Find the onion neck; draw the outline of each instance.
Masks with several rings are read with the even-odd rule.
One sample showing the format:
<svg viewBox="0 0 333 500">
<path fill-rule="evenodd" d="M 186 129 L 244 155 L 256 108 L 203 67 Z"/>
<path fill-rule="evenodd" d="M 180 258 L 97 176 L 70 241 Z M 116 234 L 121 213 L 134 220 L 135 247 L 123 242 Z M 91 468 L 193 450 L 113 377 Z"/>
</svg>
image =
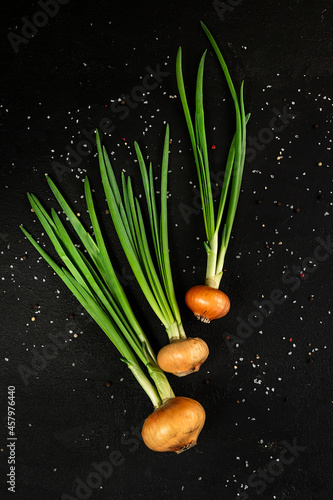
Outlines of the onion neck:
<svg viewBox="0 0 333 500">
<path fill-rule="evenodd" d="M 131 371 L 136 379 L 151 401 L 154 407 L 157 408 L 163 403 L 161 398 L 160 391 L 155 387 L 144 373 L 138 364 L 127 360 L 122 360 L 125 361 L 128 367 Z M 150 374 L 156 385 L 154 377 Z M 150 372 L 149 368 L 147 367 L 149 372 Z"/>
<path fill-rule="evenodd" d="M 222 270 L 218 271 L 219 266 L 218 259 L 218 231 L 215 231 L 209 243 L 206 247 L 207 255 L 207 261 L 206 272 L 205 285 L 214 288 L 218 290 L 222 276 Z"/>
<path fill-rule="evenodd" d="M 184 327 L 183 327 L 182 323 L 179 323 L 178 325 L 179 335 L 180 339 L 181 339 L 185 340 L 187 337 L 185 333 Z"/>
<path fill-rule="evenodd" d="M 157 366 L 159 365 L 148 364 L 147 367 L 150 375 L 154 382 L 160 397 L 160 401 L 158 405 L 153 405 L 157 408 L 164 404 L 166 400 L 171 399 L 175 397 L 174 393 L 164 372 Z"/>
<path fill-rule="evenodd" d="M 152 348 L 148 339 L 144 333 L 138 322 L 136 326 L 135 324 L 135 332 L 143 345 L 144 345 L 146 353 L 147 356 L 147 353 L 156 364 L 157 362 L 156 356 Z"/>
<path fill-rule="evenodd" d="M 211 276 L 205 279 L 205 285 L 212 288 L 217 289 L 219 289 L 220 282 L 222 277 L 222 274 L 218 275 Z"/>
<path fill-rule="evenodd" d="M 123 360 L 131 371 L 136 379 L 151 401 L 155 409 L 159 408 L 167 400 L 176 397 L 164 372 L 160 369 L 158 365 L 153 362 L 146 363 L 146 367 L 152 380 L 153 380 L 154 384 L 150 381 L 141 368 L 138 363 L 123 359 Z"/>
<path fill-rule="evenodd" d="M 177 321 L 176 321 L 170 325 L 166 326 L 166 331 L 170 342 L 173 341 L 187 338 L 183 327 L 182 323 L 177 323 Z"/>
</svg>

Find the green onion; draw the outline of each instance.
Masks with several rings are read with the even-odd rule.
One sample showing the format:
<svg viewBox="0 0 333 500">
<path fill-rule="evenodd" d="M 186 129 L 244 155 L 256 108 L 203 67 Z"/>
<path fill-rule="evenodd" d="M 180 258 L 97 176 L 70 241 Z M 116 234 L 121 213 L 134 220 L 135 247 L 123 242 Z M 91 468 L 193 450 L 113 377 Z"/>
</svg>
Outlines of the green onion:
<svg viewBox="0 0 333 500">
<path fill-rule="evenodd" d="M 31 194 L 27 194 L 33 209 L 45 230 L 64 266 L 60 267 L 25 229 L 21 226 L 23 233 L 47 262 L 63 281 L 120 352 L 122 359 L 127 365 L 156 408 L 161 406 L 164 401 L 175 396 L 164 374 L 157 364 L 156 357 L 145 334 L 139 324 L 134 314 L 118 279 L 109 257 L 97 218 L 88 179 L 85 179 L 85 196 L 94 233 L 95 239 L 86 231 L 77 216 L 72 210 L 51 179 L 47 176 L 48 183 L 56 199 L 75 230 L 85 249 L 87 256 L 74 244 L 56 212 L 53 208 L 50 216 L 37 198 Z M 150 378 L 143 371 L 144 365 Z"/>
<path fill-rule="evenodd" d="M 211 183 L 205 124 L 203 93 L 204 64 L 207 50 L 205 51 L 200 61 L 197 74 L 194 123 L 192 119 L 186 95 L 182 69 L 182 51 L 180 46 L 177 54 L 176 69 L 177 83 L 192 146 L 199 183 L 204 223 L 207 240 L 205 244 L 207 255 L 207 261 L 205 285 L 218 290 L 223 273 L 224 262 L 229 242 L 239 197 L 245 160 L 246 146 L 246 125 L 250 115 L 245 115 L 244 106 L 243 90 L 244 82 L 241 83 L 239 98 L 236 92 L 225 61 L 212 35 L 205 25 L 201 24 L 217 56 L 227 82 L 235 106 L 236 131 L 230 146 L 225 169 L 222 189 L 217 214 L 215 214 Z M 207 322 L 214 317 L 209 317 L 208 309 L 216 307 L 226 298 L 218 294 L 214 295 L 214 303 L 203 305 L 204 309 L 196 309 L 200 298 L 199 289 L 195 287 L 195 293 L 188 295 L 186 301 L 197 317 L 203 321 Z M 222 218 L 227 204 L 226 217 Z M 206 295 L 208 290 L 201 289 Z M 220 238 L 220 230 L 222 226 L 222 234 Z M 226 303 L 224 308 L 229 310 Z M 213 293 L 209 296 L 213 300 Z M 210 311 L 211 316 L 215 313 Z M 192 300 L 195 304 L 191 304 Z"/>
<path fill-rule="evenodd" d="M 56 212 L 53 208 L 50 216 L 37 198 L 33 194 L 28 194 L 31 205 L 64 265 L 60 267 L 28 232 L 21 226 L 22 231 L 35 248 L 63 281 L 120 352 L 122 362 L 126 363 L 131 372 L 150 399 L 155 409 L 145 420 L 142 430 L 142 436 L 146 446 L 152 450 L 160 452 L 172 451 L 178 454 L 194 446 L 205 421 L 205 412 L 200 403 L 190 398 L 182 397 L 175 397 L 170 385 L 164 373 L 157 363 L 155 355 L 144 332 L 138 323 L 117 277 L 108 254 L 96 214 L 88 178 L 85 179 L 85 195 L 95 239 L 87 232 L 51 179 L 47 177 L 48 184 L 83 245 L 85 254 L 73 242 Z"/>
<path fill-rule="evenodd" d="M 120 191 L 106 148 L 102 148 L 98 131 L 96 140 L 102 181 L 111 217 L 125 254 L 142 291 L 154 312 L 166 329 L 170 342 L 178 342 L 176 347 L 169 348 L 158 355 L 158 364 L 166 371 L 182 376 L 197 370 L 208 355 L 208 346 L 200 339 L 187 339 L 183 326 L 174 288 L 169 253 L 168 234 L 167 199 L 167 187 L 169 144 L 169 126 L 167 125 L 165 134 L 162 159 L 160 193 L 160 211 L 157 207 L 152 164 L 146 165 L 139 145 L 135 142 L 135 149 L 140 169 L 147 206 L 152 244 L 149 244 L 148 236 L 141 208 L 138 199 L 134 195 L 130 176 L 126 178 L 123 172 L 121 179 L 122 188 Z M 176 357 L 182 358 L 182 363 L 175 367 Z"/>
</svg>

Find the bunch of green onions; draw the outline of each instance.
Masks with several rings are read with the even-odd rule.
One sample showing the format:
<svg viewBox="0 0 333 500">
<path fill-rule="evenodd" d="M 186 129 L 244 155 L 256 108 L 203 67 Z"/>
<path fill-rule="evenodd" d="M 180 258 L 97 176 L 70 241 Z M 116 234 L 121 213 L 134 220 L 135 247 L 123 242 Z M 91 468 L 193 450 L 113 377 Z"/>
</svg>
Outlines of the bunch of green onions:
<svg viewBox="0 0 333 500">
<path fill-rule="evenodd" d="M 188 306 L 193 312 L 197 318 L 206 323 L 226 315 L 230 308 L 230 301 L 226 294 L 219 290 L 220 282 L 223 274 L 224 262 L 229 242 L 240 193 L 246 150 L 246 125 L 250 115 L 245 115 L 243 91 L 244 81 L 241 85 L 239 98 L 238 97 L 225 61 L 212 35 L 205 25 L 201 24 L 215 52 L 226 79 L 234 103 L 236 120 L 236 130 L 229 149 L 217 214 L 215 214 L 211 183 L 207 142 L 205 128 L 205 119 L 203 99 L 203 87 L 204 65 L 207 51 L 202 55 L 197 74 L 195 104 L 195 117 L 193 122 L 191 116 L 186 95 L 182 70 L 182 51 L 180 47 L 177 54 L 176 69 L 177 83 L 190 138 L 198 176 L 204 223 L 207 240 L 205 246 L 207 257 L 205 284 L 192 287 L 187 293 L 185 299 Z M 226 216 L 222 225 L 223 216 L 228 197 L 228 206 Z M 218 236 L 222 226 L 222 237 Z"/>
<path fill-rule="evenodd" d="M 181 376 L 197 371 L 209 354 L 208 345 L 200 338 L 186 338 L 174 289 L 168 245 L 167 184 L 170 131 L 166 125 L 161 168 L 160 201 L 156 200 L 152 163 L 147 167 L 138 143 L 134 144 L 143 184 L 149 219 L 149 236 L 140 204 L 133 191 L 131 180 L 122 173 L 120 190 L 108 155 L 96 131 L 96 140 L 102 181 L 110 213 L 122 247 L 143 294 L 167 332 L 169 343 L 161 349 L 156 357 L 147 337 L 136 318 L 111 262 L 98 220 L 88 179 L 84 183 L 85 197 L 94 235 L 90 235 L 51 179 L 47 176 L 47 181 L 57 201 L 73 228 L 85 251 L 81 251 L 71 238 L 54 208 L 50 215 L 34 195 L 27 194 L 31 205 L 63 264 L 59 265 L 21 225 L 23 233 L 56 273 L 109 338 L 154 406 L 154 411 L 145 421 L 142 430 L 143 441 L 152 450 L 182 452 L 195 444 L 205 421 L 205 412 L 201 405 L 193 399 L 175 396 L 164 372 L 168 372 Z M 250 115 L 245 115 L 242 82 L 238 97 L 225 62 L 215 41 L 203 22 L 203 28 L 217 56 L 225 76 L 235 105 L 236 131 L 229 150 L 218 211 L 215 215 L 210 176 L 203 101 L 203 79 L 206 50 L 200 61 L 197 77 L 194 123 L 189 110 L 182 73 L 181 47 L 178 51 L 176 69 L 178 87 L 193 150 L 198 175 L 206 235 L 207 264 L 205 285 L 192 286 L 184 300 L 198 318 L 205 322 L 224 316 L 230 308 L 229 298 L 219 288 L 240 192 L 246 149 L 246 124 Z M 222 226 L 224 210 L 228 203 L 228 209 Z M 218 233 L 223 226 L 222 237 Z"/>
<path fill-rule="evenodd" d="M 170 262 L 168 240 L 167 196 L 168 159 L 169 153 L 169 126 L 167 125 L 165 134 L 162 159 L 160 194 L 160 210 L 158 210 L 156 201 L 152 162 L 147 168 L 139 146 L 135 141 L 135 149 L 141 173 L 149 217 L 149 222 L 151 237 L 149 242 L 144 220 L 139 201 L 134 195 L 132 187 L 131 178 L 122 173 L 122 193 L 121 193 L 105 147 L 102 148 L 100 139 L 97 132 L 97 145 L 102 180 L 110 213 L 121 244 L 129 263 L 142 291 L 154 312 L 166 329 L 170 343 L 159 351 L 157 359 L 159 365 L 164 371 L 172 373 L 178 376 L 183 376 L 198 370 L 207 357 L 209 352 L 207 344 L 200 338 L 187 338 L 184 330 L 174 289 Z"/>
<path fill-rule="evenodd" d="M 48 183 L 57 201 L 72 225 L 86 251 L 87 256 L 74 244 L 56 211 L 52 208 L 50 216 L 34 195 L 28 194 L 29 200 L 33 209 L 45 230 L 64 266 L 60 267 L 25 229 L 21 226 L 22 231 L 31 243 L 63 281 L 116 347 L 124 361 L 153 404 L 155 411 L 146 419 L 142 431 L 143 439 L 148 447 L 157 451 L 174 451 L 178 453 L 196 444 L 196 440 L 204 424 L 205 412 L 199 403 L 189 398 L 176 397 L 164 373 L 157 363 L 156 357 L 147 338 L 135 316 L 113 268 L 96 214 L 89 182 L 86 177 L 84 186 L 86 202 L 95 237 L 95 239 L 85 230 L 82 224 L 52 181 L 47 177 Z M 192 421 L 190 428 L 186 423 Z"/>
</svg>

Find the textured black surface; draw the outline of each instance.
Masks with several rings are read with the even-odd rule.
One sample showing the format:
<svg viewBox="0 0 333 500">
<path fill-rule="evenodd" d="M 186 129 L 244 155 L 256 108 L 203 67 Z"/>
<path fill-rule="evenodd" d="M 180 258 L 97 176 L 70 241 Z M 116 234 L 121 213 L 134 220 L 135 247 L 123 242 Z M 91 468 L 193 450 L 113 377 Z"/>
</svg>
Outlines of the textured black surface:
<svg viewBox="0 0 333 500">
<path fill-rule="evenodd" d="M 158 2 L 70 2 L 59 6 L 59 11 L 29 39 L 17 41 L 15 53 L 13 34 L 22 36 L 25 15 L 30 22 L 42 7 L 36 2 L 4 2 L 1 6 L 2 73 L 1 78 L 1 224 L 0 228 L 1 284 L 1 498 L 54 500 L 78 498 L 108 499 L 292 499 L 332 499 L 332 372 L 332 240 L 332 56 L 332 6 L 330 1 L 234 1 L 214 3 L 206 1 Z M 139 439 L 142 422 L 151 411 L 150 403 L 106 337 L 84 312 L 70 293 L 22 235 L 18 225 L 22 224 L 38 239 L 42 231 L 29 206 L 25 192 L 34 192 L 49 208 L 56 205 L 43 176 L 48 173 L 86 221 L 82 181 L 87 174 L 96 193 L 97 203 L 112 255 L 133 306 L 157 351 L 166 342 L 166 335 L 136 286 L 107 214 L 100 183 L 96 150 L 67 164 L 68 147 L 76 148 L 106 118 L 115 128 L 104 139 L 118 173 L 123 169 L 132 175 L 136 193 L 143 192 L 133 156 L 135 139 L 154 163 L 157 176 L 166 121 L 171 126 L 169 191 L 170 247 L 176 288 L 187 335 L 204 337 L 212 352 L 199 372 L 184 379 L 169 378 L 177 394 L 195 398 L 206 408 L 207 420 L 196 447 L 180 455 L 151 453 Z M 178 45 L 183 47 L 184 72 L 189 94 L 193 98 L 196 68 L 202 53 L 208 47 L 205 82 L 205 99 L 208 140 L 216 148 L 210 150 L 211 169 L 217 174 L 223 170 L 227 149 L 235 127 L 232 104 L 222 75 L 198 21 L 205 21 L 220 45 L 237 88 L 244 78 L 246 109 L 252 113 L 248 128 L 249 146 L 240 201 L 221 286 L 231 298 L 231 311 L 225 318 L 208 325 L 199 324 L 185 306 L 183 296 L 190 286 L 203 282 L 205 270 L 204 229 L 198 205 L 196 173 L 176 85 L 175 61 Z M 283 291 L 284 301 L 232 351 L 229 344 L 241 320 L 248 324 L 248 316 L 257 309 L 253 302 L 268 299 L 274 289 Z M 16 386 L 16 493 L 8 492 L 6 483 L 8 471 L 7 386 Z M 127 112 L 116 101 L 142 83 L 146 74 L 159 67 L 163 74 L 158 86 Z M 115 462 L 98 488 L 88 487 L 94 465 L 111 460 Z M 271 462 L 282 456 L 291 457 L 287 443 L 302 447 L 282 470 Z M 316 249 L 323 240 L 328 246 L 315 266 Z M 42 351 L 61 335 L 59 351 Z M 285 117 L 276 121 L 275 135 L 270 129 L 279 112 Z M 268 470 L 266 479 L 257 478 L 265 466 Z M 48 352 L 54 359 L 37 358 Z"/>
</svg>

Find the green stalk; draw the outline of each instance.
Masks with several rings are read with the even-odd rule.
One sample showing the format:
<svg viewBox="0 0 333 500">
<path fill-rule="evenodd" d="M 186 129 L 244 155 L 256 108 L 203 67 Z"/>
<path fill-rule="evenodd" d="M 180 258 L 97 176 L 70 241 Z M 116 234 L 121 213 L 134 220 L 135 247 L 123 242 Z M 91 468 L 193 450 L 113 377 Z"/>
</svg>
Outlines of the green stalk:
<svg viewBox="0 0 333 500">
<path fill-rule="evenodd" d="M 197 134 L 195 133 L 193 124 L 188 104 L 185 88 L 182 70 L 182 50 L 180 46 L 177 53 L 176 66 L 176 75 L 178 88 L 190 137 L 196 166 L 199 183 L 199 187 L 202 205 L 203 215 L 207 239 L 209 241 L 212 236 L 212 211 L 210 210 L 209 197 L 207 194 L 211 188 L 209 181 L 209 168 L 208 171 L 208 176 L 204 166 L 202 156 L 200 156 L 200 146 L 197 141 Z M 205 53 L 201 59 L 198 72 L 198 81 L 201 78 L 205 57 Z M 202 99 L 200 95 L 197 96 L 197 102 Z M 197 93 L 200 88 L 199 82 L 197 85 Z M 202 120 L 200 125 L 203 125 Z"/>
<path fill-rule="evenodd" d="M 147 168 L 138 144 L 134 143 L 141 174 L 146 200 L 153 243 L 154 259 L 151 251 L 139 202 L 134 196 L 130 177 L 126 178 L 122 173 L 122 193 L 120 192 L 110 160 L 104 147 L 102 148 L 98 132 L 96 132 L 96 138 L 102 181 L 112 220 L 125 254 L 144 295 L 155 313 L 165 327 L 169 340 L 185 339 L 186 337 L 182 324 L 173 284 L 168 245 L 167 212 L 167 184 L 169 141 L 169 127 L 167 125 L 164 142 L 161 173 L 161 206 L 159 214 L 156 204 L 152 165 Z"/>
<path fill-rule="evenodd" d="M 205 284 L 214 288 L 219 288 L 223 272 L 224 261 L 229 242 L 239 197 L 246 153 L 246 125 L 250 115 L 245 115 L 243 90 L 244 82 L 241 84 L 239 100 L 224 59 L 212 35 L 205 25 L 201 24 L 215 52 L 227 82 L 235 106 L 236 131 L 229 150 L 217 215 L 215 220 L 209 169 L 207 141 L 206 137 L 203 98 L 203 76 L 206 51 L 201 58 L 197 76 L 195 106 L 195 129 L 192 121 L 186 95 L 182 71 L 181 50 L 180 47 L 177 54 L 176 71 L 177 83 L 184 113 L 189 133 L 197 171 L 198 175 L 204 222 L 207 240 L 204 245 L 207 253 L 207 260 Z M 219 231 L 221 226 L 228 194 L 229 198 L 226 216 L 220 243 Z"/>
<path fill-rule="evenodd" d="M 151 228 L 151 233 L 154 241 L 155 253 L 158 265 L 160 277 L 177 326 L 178 331 L 176 336 L 177 338 L 186 339 L 185 331 L 183 327 L 179 308 L 174 289 L 169 250 L 168 235 L 167 194 L 167 186 L 170 132 L 169 126 L 167 123 L 164 141 L 161 172 L 160 203 L 160 217 L 158 217 L 155 196 L 155 190 L 153 178 L 152 164 L 150 164 L 149 175 L 149 186 L 148 183 L 148 172 L 139 145 L 135 142 L 135 147 L 140 168 L 145 192 Z"/>
<path fill-rule="evenodd" d="M 97 289 L 103 287 L 104 293 L 109 301 L 114 301 L 113 308 L 117 308 L 116 312 L 118 316 L 122 315 L 122 320 L 127 322 L 127 329 L 132 328 L 135 332 L 140 343 L 145 343 L 152 358 L 156 361 L 155 356 L 149 342 L 135 316 L 122 287 L 117 277 L 108 254 L 98 221 L 93 201 L 89 182 L 87 177 L 85 180 L 85 195 L 88 209 L 94 232 L 96 239 L 96 243 L 84 228 L 81 222 L 66 201 L 48 175 L 47 177 L 48 183 L 56 199 L 78 235 L 99 272 L 103 277 L 105 281 L 105 286 L 99 281 Z M 113 294 L 107 293 L 107 289 L 113 290 Z M 67 235 L 67 241 L 71 240 Z M 73 250 L 75 246 L 71 243 Z"/>
<path fill-rule="evenodd" d="M 153 404 L 157 408 L 167 399 L 175 396 L 165 375 L 157 364 L 155 355 L 146 336 L 135 317 L 125 294 L 117 278 L 107 251 L 97 218 L 88 179 L 85 183 L 85 189 L 86 199 L 95 235 L 96 241 L 87 233 L 78 219 L 52 181 L 48 177 L 48 182 L 56 198 L 81 240 L 87 252 L 89 259 L 74 244 L 54 209 L 51 210 L 51 217 L 34 195 L 28 194 L 31 205 L 46 232 L 65 267 L 60 267 L 21 225 L 22 231 L 35 248 L 58 275 L 112 342 L 118 350 L 122 358 Z M 140 362 L 146 367 L 149 377 L 143 372 Z"/>
</svg>

